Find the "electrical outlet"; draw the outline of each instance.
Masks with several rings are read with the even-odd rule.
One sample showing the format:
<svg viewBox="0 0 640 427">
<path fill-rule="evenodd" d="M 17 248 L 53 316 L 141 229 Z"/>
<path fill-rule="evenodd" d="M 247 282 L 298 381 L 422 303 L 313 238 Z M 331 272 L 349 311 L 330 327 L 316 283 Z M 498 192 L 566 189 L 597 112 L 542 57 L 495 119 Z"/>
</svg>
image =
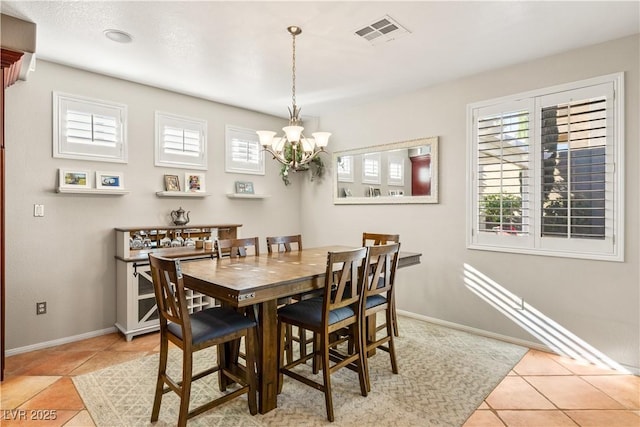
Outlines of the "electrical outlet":
<svg viewBox="0 0 640 427">
<path fill-rule="evenodd" d="M 46 314 L 47 310 L 47 303 L 45 302 L 37 302 L 36 305 L 36 313 L 37 315 Z"/>
<path fill-rule="evenodd" d="M 34 204 L 34 217 L 44 217 L 44 205 L 42 204 Z"/>
</svg>

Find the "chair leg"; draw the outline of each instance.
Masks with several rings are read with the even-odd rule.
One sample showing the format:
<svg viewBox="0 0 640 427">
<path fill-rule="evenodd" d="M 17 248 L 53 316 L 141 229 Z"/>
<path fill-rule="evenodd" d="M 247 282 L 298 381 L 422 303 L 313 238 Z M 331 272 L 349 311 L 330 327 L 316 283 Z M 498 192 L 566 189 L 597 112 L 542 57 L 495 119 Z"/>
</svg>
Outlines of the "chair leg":
<svg viewBox="0 0 640 427">
<path fill-rule="evenodd" d="M 319 348 L 320 342 L 319 344 L 320 337 L 319 339 L 319 334 L 314 333 L 313 342 L 313 353 L 314 355 L 312 359 L 312 371 L 314 375 L 318 373 L 320 369 L 321 359 L 321 357 L 319 353 Z"/>
<path fill-rule="evenodd" d="M 368 366 L 366 362 L 366 352 L 362 350 L 364 348 L 362 328 L 358 323 L 351 326 L 352 336 L 351 340 L 354 344 L 354 351 L 356 351 L 358 355 L 358 359 L 357 363 L 359 383 L 360 383 L 361 395 L 365 397 L 367 396 L 369 391 L 367 371 Z"/>
<path fill-rule="evenodd" d="M 361 326 L 360 345 L 360 349 L 361 361 L 363 368 L 364 375 L 366 388 L 367 392 L 371 391 L 370 379 L 368 359 L 368 326 L 367 328 L 368 322 L 366 316 L 363 321 Z"/>
<path fill-rule="evenodd" d="M 152 412 L 151 418 L 151 422 L 155 422 L 158 420 L 161 403 L 163 392 L 164 384 L 164 380 L 166 375 L 166 371 L 168 356 L 168 341 L 165 336 L 161 336 L 161 343 L 159 363 L 156 387 Z"/>
<path fill-rule="evenodd" d="M 287 363 L 291 363 L 293 360 L 293 347 L 294 343 L 293 334 L 293 329 L 292 325 L 288 324 L 286 326 L 286 331 L 284 343 L 285 343 L 284 347 L 286 354 L 286 359 Z"/>
<path fill-rule="evenodd" d="M 389 337 L 388 348 L 392 367 L 392 371 L 394 374 L 398 374 L 398 368 L 396 356 L 395 352 L 394 335 L 393 327 L 396 323 L 392 323 L 393 317 L 393 311 L 391 306 L 386 311 L 386 317 L 387 325 L 386 330 Z"/>
<path fill-rule="evenodd" d="M 192 350 L 186 346 L 183 350 L 183 361 L 182 374 L 183 374 L 180 397 L 180 403 L 178 421 L 178 427 L 185 427 L 187 422 L 190 397 L 192 377 Z"/>
<path fill-rule="evenodd" d="M 329 349 L 327 342 L 328 338 L 325 334 L 321 339 L 322 353 L 321 359 L 322 364 L 323 378 L 325 399 L 326 407 L 327 417 L 330 422 L 334 422 L 334 415 L 332 399 L 331 382 L 330 376 L 331 376 L 330 368 Z"/>
<path fill-rule="evenodd" d="M 397 337 L 399 336 L 399 332 L 398 328 L 397 317 L 395 299 L 395 289 L 393 289 L 392 292 L 392 300 L 390 305 L 391 307 L 392 316 L 392 321 L 391 323 L 393 327 L 393 335 Z"/>
<path fill-rule="evenodd" d="M 299 340 L 300 352 L 300 356 L 301 358 L 307 355 L 307 346 L 308 342 L 306 334 L 306 330 L 301 328 L 298 328 Z"/>
</svg>

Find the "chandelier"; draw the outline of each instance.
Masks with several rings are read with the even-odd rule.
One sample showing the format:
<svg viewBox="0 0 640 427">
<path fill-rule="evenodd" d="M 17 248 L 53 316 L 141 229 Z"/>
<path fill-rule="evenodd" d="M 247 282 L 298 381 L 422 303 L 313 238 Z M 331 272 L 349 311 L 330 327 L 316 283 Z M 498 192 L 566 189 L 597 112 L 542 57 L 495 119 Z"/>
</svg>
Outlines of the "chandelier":
<svg viewBox="0 0 640 427">
<path fill-rule="evenodd" d="M 284 132 L 283 136 L 275 137 L 277 132 L 269 131 L 257 131 L 260 142 L 264 149 L 273 155 L 274 159 L 293 170 L 300 170 L 302 166 L 312 161 L 320 152 L 324 152 L 324 148 L 328 145 L 328 140 L 331 134 L 328 132 L 318 132 L 312 133 L 313 138 L 306 138 L 302 133 L 304 128 L 301 124 L 300 113 L 301 109 L 296 105 L 296 38 L 302 31 L 300 27 L 296 26 L 290 26 L 286 29 L 292 36 L 292 45 L 293 49 L 292 62 L 292 107 L 288 107 L 290 117 L 288 126 L 281 128 Z"/>
</svg>

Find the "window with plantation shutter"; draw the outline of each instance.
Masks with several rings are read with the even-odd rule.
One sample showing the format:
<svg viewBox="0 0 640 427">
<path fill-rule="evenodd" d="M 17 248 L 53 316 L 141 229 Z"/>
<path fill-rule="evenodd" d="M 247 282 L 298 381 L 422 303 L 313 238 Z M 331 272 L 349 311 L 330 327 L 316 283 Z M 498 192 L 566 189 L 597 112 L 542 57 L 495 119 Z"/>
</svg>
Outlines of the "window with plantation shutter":
<svg viewBox="0 0 640 427">
<path fill-rule="evenodd" d="M 469 106 L 471 177 L 469 192 L 471 204 L 468 241 L 470 248 L 619 261 L 623 260 L 623 155 L 622 125 L 623 111 L 623 75 L 616 74 Z"/>
<path fill-rule="evenodd" d="M 126 105 L 55 92 L 53 92 L 53 157 L 127 163 L 126 124 L 127 109 Z"/>
<path fill-rule="evenodd" d="M 225 167 L 225 172 L 264 175 L 265 173 L 264 152 L 260 144 L 258 136 L 255 130 L 231 125 L 227 125 L 225 138 L 226 142 Z"/>
<path fill-rule="evenodd" d="M 362 182 L 372 184 L 381 184 L 381 157 L 380 153 L 368 153 L 363 155 L 362 164 Z"/>
<path fill-rule="evenodd" d="M 207 127 L 206 121 L 157 111 L 155 115 L 156 128 L 155 165 L 168 167 L 207 170 L 207 145 L 206 141 Z"/>
<path fill-rule="evenodd" d="M 388 159 L 388 171 L 387 184 L 397 186 L 404 186 L 405 166 L 404 168 L 405 156 L 394 152 L 390 152 Z"/>
</svg>

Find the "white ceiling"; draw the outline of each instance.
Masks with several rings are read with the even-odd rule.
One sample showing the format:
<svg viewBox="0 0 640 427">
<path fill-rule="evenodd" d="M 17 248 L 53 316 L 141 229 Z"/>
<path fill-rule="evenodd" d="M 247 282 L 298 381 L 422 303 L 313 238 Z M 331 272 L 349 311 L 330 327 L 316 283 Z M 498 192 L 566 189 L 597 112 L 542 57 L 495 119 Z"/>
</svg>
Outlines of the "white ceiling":
<svg viewBox="0 0 640 427">
<path fill-rule="evenodd" d="M 339 2 L 317 1 L 278 2 L 268 1 L 145 1 L 133 2 L 97 1 L 2 1 L 0 5 L 2 13 L 37 23 L 37 58 L 56 62 L 129 80 L 284 117 L 291 102 L 291 36 L 285 31 L 288 25 L 299 25 L 304 32 L 296 39 L 297 102 L 302 108 L 302 116 L 318 116 L 334 109 L 383 98 L 465 76 L 640 32 L 640 3 L 636 1 L 612 2 L 499 1 L 495 2 L 413 1 L 343 1 Z M 373 46 L 353 32 L 388 15 L 411 32 L 392 41 Z M 135 38 L 131 44 L 119 44 L 105 38 L 103 31 L 112 28 L 126 31 Z"/>
</svg>

